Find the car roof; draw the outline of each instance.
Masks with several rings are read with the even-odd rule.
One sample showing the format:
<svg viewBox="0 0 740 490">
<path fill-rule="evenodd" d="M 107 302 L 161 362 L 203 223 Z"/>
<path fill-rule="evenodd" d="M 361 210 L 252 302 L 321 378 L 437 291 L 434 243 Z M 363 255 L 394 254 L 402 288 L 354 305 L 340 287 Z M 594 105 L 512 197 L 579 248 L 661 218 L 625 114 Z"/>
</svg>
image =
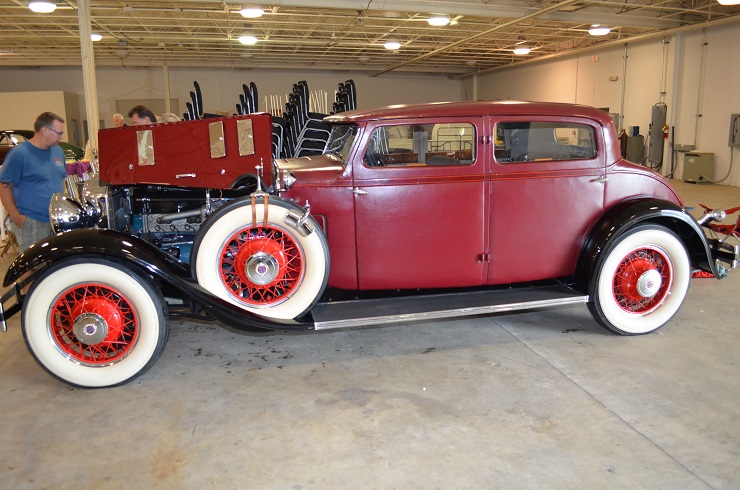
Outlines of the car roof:
<svg viewBox="0 0 740 490">
<path fill-rule="evenodd" d="M 405 104 L 344 112 L 328 116 L 324 121 L 335 123 L 353 123 L 378 120 L 387 120 L 413 118 L 450 116 L 473 116 L 496 115 L 521 116 L 534 115 L 577 117 L 586 117 L 597 121 L 603 125 L 613 124 L 612 118 L 605 111 L 588 106 L 575 104 L 544 102 L 516 101 L 477 101 L 455 102 L 441 102 L 421 104 Z"/>
</svg>

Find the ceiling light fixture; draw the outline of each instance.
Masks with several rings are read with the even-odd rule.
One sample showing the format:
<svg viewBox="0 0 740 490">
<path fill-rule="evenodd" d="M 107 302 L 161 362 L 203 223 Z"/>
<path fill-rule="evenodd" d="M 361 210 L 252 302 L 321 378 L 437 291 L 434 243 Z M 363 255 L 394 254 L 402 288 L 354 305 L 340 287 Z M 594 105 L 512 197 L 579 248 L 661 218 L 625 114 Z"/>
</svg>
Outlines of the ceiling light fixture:
<svg viewBox="0 0 740 490">
<path fill-rule="evenodd" d="M 740 5 L 740 0 L 718 0 L 718 3 L 722 5 Z"/>
<path fill-rule="evenodd" d="M 448 15 L 442 14 L 432 14 L 427 20 L 428 24 L 432 26 L 439 27 L 448 25 L 450 23 L 450 19 Z"/>
<path fill-rule="evenodd" d="M 258 41 L 257 37 L 252 33 L 248 32 L 243 33 L 238 39 L 241 44 L 248 45 L 253 45 L 257 43 Z"/>
<path fill-rule="evenodd" d="M 400 41 L 397 39 L 393 38 L 389 38 L 385 41 L 384 45 L 385 49 L 390 50 L 396 50 L 400 49 L 401 45 Z"/>
<path fill-rule="evenodd" d="M 48 0 L 35 0 L 28 3 L 28 8 L 32 11 L 38 13 L 51 13 L 55 11 L 56 7 L 55 2 Z"/>
<path fill-rule="evenodd" d="M 91 33 L 90 37 L 91 39 L 91 41 L 96 42 L 102 40 L 102 35 L 98 33 Z"/>
<path fill-rule="evenodd" d="M 263 9 L 256 5 L 243 5 L 240 11 L 239 11 L 242 16 L 246 18 L 256 18 L 261 17 L 264 13 Z"/>
<path fill-rule="evenodd" d="M 590 35 L 595 36 L 601 36 L 609 34 L 611 30 L 610 27 L 606 26 L 602 26 L 598 24 L 593 24 L 589 29 L 588 31 Z"/>
<path fill-rule="evenodd" d="M 517 55 L 524 55 L 529 54 L 531 50 L 529 47 L 521 45 L 513 49 L 513 53 Z"/>
</svg>

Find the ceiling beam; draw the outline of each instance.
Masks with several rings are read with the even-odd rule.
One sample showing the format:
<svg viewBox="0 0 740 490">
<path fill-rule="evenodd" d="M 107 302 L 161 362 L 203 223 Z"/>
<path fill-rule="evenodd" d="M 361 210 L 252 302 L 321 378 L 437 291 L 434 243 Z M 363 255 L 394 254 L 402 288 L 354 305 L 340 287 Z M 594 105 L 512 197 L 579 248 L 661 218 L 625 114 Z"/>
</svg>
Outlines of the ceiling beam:
<svg viewBox="0 0 740 490">
<path fill-rule="evenodd" d="M 379 10 L 405 12 L 416 12 L 428 14 L 439 13 L 485 17 L 520 18 L 539 10 L 539 7 L 531 6 L 528 2 L 513 0 L 505 0 L 487 4 L 481 1 L 461 0 L 432 1 L 426 0 L 299 0 L 277 0 L 274 4 L 278 6 L 311 8 L 364 10 Z M 639 16 L 626 13 L 615 14 L 612 8 L 598 7 L 598 11 L 593 11 L 595 6 L 585 0 L 584 5 L 590 7 L 588 12 L 577 11 L 565 13 L 557 12 L 542 15 L 540 19 L 585 23 L 589 24 L 598 23 L 604 25 L 666 29 L 681 26 L 680 22 L 676 20 L 659 18 L 657 11 L 654 19 L 646 18 L 644 13 Z M 204 0 L 208 2 L 223 3 L 218 0 Z M 651 4 L 645 4 L 643 8 L 649 8 Z M 226 2 L 238 4 L 240 2 Z"/>
</svg>

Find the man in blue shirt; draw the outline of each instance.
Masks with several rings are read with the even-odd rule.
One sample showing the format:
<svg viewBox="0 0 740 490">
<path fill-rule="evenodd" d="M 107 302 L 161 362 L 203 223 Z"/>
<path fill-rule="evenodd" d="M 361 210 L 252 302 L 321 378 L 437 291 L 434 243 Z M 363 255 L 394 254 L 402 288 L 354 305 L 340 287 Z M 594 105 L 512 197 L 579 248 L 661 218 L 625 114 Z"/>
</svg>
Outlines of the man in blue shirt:
<svg viewBox="0 0 740 490">
<path fill-rule="evenodd" d="M 22 251 L 34 243 L 52 234 L 49 217 L 49 204 L 53 194 L 64 190 L 63 180 L 67 175 L 63 151 L 58 145 L 64 133 L 64 119 L 50 112 L 45 112 L 38 117 L 34 125 L 34 137 L 13 148 L 7 155 L 0 171 L 0 199 L 12 221 L 12 230 Z"/>
</svg>

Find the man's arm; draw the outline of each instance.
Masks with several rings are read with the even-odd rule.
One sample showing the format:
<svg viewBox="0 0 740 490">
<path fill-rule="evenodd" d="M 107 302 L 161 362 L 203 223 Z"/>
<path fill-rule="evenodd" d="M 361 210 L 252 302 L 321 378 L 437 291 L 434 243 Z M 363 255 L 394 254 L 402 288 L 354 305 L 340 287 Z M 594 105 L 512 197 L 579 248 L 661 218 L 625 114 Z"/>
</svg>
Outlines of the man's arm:
<svg viewBox="0 0 740 490">
<path fill-rule="evenodd" d="M 16 205 L 12 189 L 12 184 L 5 182 L 0 182 L 0 200 L 5 208 L 8 215 L 16 226 L 21 227 L 25 220 L 25 216 L 20 213 Z"/>
</svg>

